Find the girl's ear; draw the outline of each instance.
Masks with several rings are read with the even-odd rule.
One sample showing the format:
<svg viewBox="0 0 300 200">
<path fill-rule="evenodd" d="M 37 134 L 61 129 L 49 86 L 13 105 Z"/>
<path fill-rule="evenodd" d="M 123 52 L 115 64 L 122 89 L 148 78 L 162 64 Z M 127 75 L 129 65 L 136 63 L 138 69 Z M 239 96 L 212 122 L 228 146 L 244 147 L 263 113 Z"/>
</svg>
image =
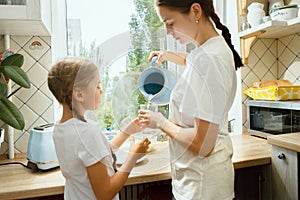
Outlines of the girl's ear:
<svg viewBox="0 0 300 200">
<path fill-rule="evenodd" d="M 73 99 L 77 101 L 78 102 L 84 102 L 84 95 L 80 89 L 78 88 L 74 88 L 73 91 Z"/>
<path fill-rule="evenodd" d="M 195 21 L 199 21 L 200 17 L 201 19 L 202 13 L 202 8 L 199 3 L 193 3 L 191 6 L 191 13 L 195 16 L 193 16 Z"/>
</svg>

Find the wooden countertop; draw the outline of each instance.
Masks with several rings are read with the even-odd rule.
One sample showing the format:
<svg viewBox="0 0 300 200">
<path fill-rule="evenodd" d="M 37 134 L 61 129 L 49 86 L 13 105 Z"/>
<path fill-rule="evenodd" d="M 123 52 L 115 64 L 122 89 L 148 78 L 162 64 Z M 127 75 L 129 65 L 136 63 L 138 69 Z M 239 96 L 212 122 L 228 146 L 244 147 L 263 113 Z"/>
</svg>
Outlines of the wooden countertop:
<svg viewBox="0 0 300 200">
<path fill-rule="evenodd" d="M 232 159 L 234 166 L 235 169 L 237 169 L 249 167 L 263 165 L 272 163 L 271 162 L 271 147 L 267 142 L 267 140 L 259 138 L 254 136 L 246 135 L 239 135 L 235 136 L 231 136 L 234 150 L 233 158 Z"/>
<path fill-rule="evenodd" d="M 272 145 L 273 145 L 288 149 L 293 151 L 300 152 L 300 132 L 296 133 L 294 133 L 284 134 L 268 136 L 267 138 L 267 142 Z"/>
<path fill-rule="evenodd" d="M 11 199 L 18 199 L 52 195 L 63 194 L 64 186 L 64 178 L 59 169 L 55 169 L 45 172 L 37 171 L 33 171 L 20 165 L 7 165 L 3 166 L 0 166 L 0 200 Z M 147 154 L 146 159 L 135 167 L 131 173 L 126 185 L 130 185 L 163 180 L 167 180 L 171 178 L 170 172 L 168 143 L 161 143 L 156 146 L 156 150 Z M 235 169 L 263 165 L 271 163 L 270 146 L 266 140 L 247 135 L 239 135 L 237 136 L 232 136 L 232 140 L 234 149 L 233 161 Z M 26 165 L 27 163 L 26 154 L 17 154 L 15 160 L 9 160 L 4 158 L 0 159 L 0 163 L 15 162 L 21 162 Z"/>
</svg>

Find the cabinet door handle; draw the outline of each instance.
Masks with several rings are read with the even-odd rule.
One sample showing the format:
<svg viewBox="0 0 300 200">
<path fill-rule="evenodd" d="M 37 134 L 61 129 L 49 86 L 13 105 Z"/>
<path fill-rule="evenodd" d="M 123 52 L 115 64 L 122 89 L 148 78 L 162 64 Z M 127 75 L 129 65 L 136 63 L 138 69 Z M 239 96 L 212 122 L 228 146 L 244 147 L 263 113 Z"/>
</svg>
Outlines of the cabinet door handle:
<svg viewBox="0 0 300 200">
<path fill-rule="evenodd" d="M 285 159 L 286 157 L 284 153 L 279 153 L 278 156 L 279 159 Z"/>
</svg>

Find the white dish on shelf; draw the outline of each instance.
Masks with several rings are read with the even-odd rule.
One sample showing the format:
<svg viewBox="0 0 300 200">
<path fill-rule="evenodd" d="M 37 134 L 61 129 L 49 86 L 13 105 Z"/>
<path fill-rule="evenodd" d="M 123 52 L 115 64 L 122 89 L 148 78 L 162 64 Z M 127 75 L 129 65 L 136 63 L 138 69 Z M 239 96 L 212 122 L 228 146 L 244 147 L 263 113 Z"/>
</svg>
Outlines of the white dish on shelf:
<svg viewBox="0 0 300 200">
<path fill-rule="evenodd" d="M 126 160 L 128 156 L 129 152 L 128 154 L 128 151 L 122 149 L 118 149 L 115 153 L 116 157 L 117 161 L 116 159 L 116 164 L 118 165 L 122 165 Z M 144 156 L 137 160 L 136 163 L 137 164 L 141 163 L 142 162 L 146 159 L 146 158 L 145 154 Z"/>
<path fill-rule="evenodd" d="M 284 21 L 292 19 L 297 17 L 298 13 L 298 9 L 297 5 L 286 5 L 288 6 L 284 6 L 280 7 L 270 10 L 270 15 L 272 20 Z"/>
</svg>

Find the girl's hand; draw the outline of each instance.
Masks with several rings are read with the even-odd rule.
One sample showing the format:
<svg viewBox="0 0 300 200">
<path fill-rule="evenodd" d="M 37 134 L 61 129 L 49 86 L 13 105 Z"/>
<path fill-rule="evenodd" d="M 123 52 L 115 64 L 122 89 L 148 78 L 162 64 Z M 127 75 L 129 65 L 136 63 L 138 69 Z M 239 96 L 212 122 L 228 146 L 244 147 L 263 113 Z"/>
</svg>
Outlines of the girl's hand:
<svg viewBox="0 0 300 200">
<path fill-rule="evenodd" d="M 135 160 L 137 160 L 145 155 L 148 150 L 150 143 L 151 143 L 149 139 L 147 138 L 143 139 L 143 140 L 136 144 L 135 145 L 135 141 L 134 138 L 130 138 L 130 142 L 131 142 L 129 151 L 132 156 L 134 156 Z"/>
<path fill-rule="evenodd" d="M 160 112 L 156 112 L 148 110 L 140 110 L 138 114 L 138 116 L 139 122 L 143 129 L 147 127 L 155 129 L 158 128 L 163 129 L 164 125 L 166 121 L 166 119 Z"/>
<path fill-rule="evenodd" d="M 130 135 L 141 131 L 142 129 L 138 118 L 133 119 L 133 121 L 130 117 L 126 117 L 121 123 L 121 127 L 122 131 L 128 135 Z"/>
</svg>

